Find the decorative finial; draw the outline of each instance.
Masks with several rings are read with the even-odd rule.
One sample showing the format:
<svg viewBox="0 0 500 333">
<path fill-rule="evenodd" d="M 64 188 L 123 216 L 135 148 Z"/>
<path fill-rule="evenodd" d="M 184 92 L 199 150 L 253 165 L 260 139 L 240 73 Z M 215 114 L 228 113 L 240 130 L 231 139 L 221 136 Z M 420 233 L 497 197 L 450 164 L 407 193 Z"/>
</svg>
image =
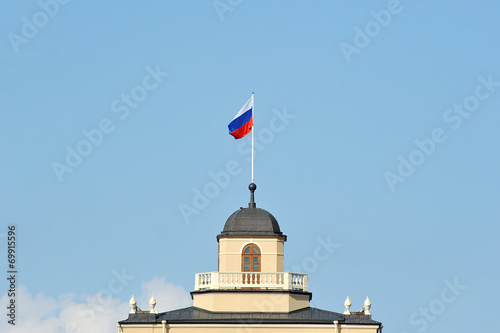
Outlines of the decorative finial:
<svg viewBox="0 0 500 333">
<path fill-rule="evenodd" d="M 364 314 L 366 315 L 370 315 L 369 309 L 371 308 L 371 302 L 368 296 L 367 295 L 366 301 L 365 299 L 363 310 L 364 308 Z"/>
<path fill-rule="evenodd" d="M 345 309 L 344 314 L 346 315 L 350 315 L 350 308 L 352 303 L 351 302 L 349 298 L 349 297 L 348 295 L 344 303 L 345 307 Z"/>
<path fill-rule="evenodd" d="M 250 199 L 249 208 L 255 208 L 256 206 L 254 199 L 254 193 L 257 187 L 255 183 L 252 182 L 249 186 L 249 189 L 251 193 Z"/>
<path fill-rule="evenodd" d="M 133 294 L 129 302 L 129 304 L 131 308 L 130 314 L 131 312 L 131 314 L 135 314 L 137 311 L 137 303 L 135 298 Z"/>
<path fill-rule="evenodd" d="M 149 304 L 151 308 L 150 313 L 158 313 L 156 312 L 155 312 L 156 300 L 153 294 L 149 302 Z"/>
</svg>

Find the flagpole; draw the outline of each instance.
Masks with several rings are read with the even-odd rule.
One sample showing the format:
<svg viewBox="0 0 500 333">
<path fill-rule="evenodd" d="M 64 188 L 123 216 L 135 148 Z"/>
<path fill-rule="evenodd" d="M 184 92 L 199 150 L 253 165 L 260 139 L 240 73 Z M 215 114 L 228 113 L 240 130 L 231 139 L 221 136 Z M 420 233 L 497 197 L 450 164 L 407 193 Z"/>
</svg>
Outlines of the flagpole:
<svg viewBox="0 0 500 333">
<path fill-rule="evenodd" d="M 255 119 L 254 115 L 255 115 L 254 96 L 254 92 L 252 92 L 252 114 L 253 118 L 252 133 L 252 157 L 251 176 L 251 183 L 254 183 L 254 136 L 255 128 L 254 130 Z"/>
</svg>

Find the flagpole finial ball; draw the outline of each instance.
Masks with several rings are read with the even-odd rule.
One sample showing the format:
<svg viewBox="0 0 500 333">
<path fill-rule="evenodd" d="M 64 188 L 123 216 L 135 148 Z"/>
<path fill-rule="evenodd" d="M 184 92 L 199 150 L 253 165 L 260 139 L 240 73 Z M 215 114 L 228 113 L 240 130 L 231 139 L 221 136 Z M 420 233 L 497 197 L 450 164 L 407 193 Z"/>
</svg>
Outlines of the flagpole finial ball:
<svg viewBox="0 0 500 333">
<path fill-rule="evenodd" d="M 253 182 L 249 185 L 249 189 L 251 193 L 250 195 L 250 199 L 249 208 L 255 208 L 256 206 L 254 199 L 254 191 L 256 190 L 257 186 Z"/>
</svg>

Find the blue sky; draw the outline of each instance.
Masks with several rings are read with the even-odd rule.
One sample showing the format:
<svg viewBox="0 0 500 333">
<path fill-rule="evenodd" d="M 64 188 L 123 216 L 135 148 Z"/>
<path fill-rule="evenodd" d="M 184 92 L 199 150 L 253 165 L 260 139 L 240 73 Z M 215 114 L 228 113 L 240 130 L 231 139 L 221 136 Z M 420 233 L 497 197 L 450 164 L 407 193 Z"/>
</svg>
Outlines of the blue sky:
<svg viewBox="0 0 500 333">
<path fill-rule="evenodd" d="M 231 212 L 248 203 L 250 178 L 249 137 L 236 142 L 227 132 L 227 124 L 255 91 L 255 130 L 257 145 L 255 167 L 256 205 L 273 213 L 288 238 L 285 249 L 285 269 L 306 271 L 313 296 L 312 306 L 342 313 L 344 300 L 348 294 L 356 311 L 369 294 L 374 319 L 383 322 L 385 330 L 398 333 L 458 331 L 466 319 L 494 308 L 498 294 L 499 175 L 500 68 L 498 38 L 500 5 L 495 1 L 373 1 L 362 3 L 347 1 L 122 1 L 96 2 L 45 0 L 1 3 L 0 122 L 0 191 L 2 269 L 7 272 L 7 226 L 16 225 L 19 304 L 16 328 L 0 321 L 1 331 L 22 332 L 37 324 L 43 332 L 109 331 L 117 321 L 127 317 L 129 297 L 134 293 L 144 308 L 153 291 L 161 311 L 188 304 L 195 273 L 217 270 L 217 236 Z M 326 241 L 336 245 L 326 259 L 314 258 L 315 249 Z M 493 323 L 475 320 L 476 330 L 491 330 Z M 6 280 L 0 292 L 2 307 L 9 301 Z M 99 327 L 82 314 L 83 307 L 103 324 Z M 106 306 L 91 302 L 100 296 Z"/>
</svg>

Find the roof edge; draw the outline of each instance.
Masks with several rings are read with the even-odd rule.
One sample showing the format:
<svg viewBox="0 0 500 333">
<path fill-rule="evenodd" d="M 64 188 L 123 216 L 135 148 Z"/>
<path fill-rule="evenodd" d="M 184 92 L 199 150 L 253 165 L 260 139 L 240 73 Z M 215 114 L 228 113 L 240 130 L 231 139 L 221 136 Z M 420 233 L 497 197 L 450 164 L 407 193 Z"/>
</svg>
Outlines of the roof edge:
<svg viewBox="0 0 500 333">
<path fill-rule="evenodd" d="M 213 312 L 197 307 L 191 306 L 189 307 L 168 311 L 157 314 L 129 314 L 129 318 L 118 322 L 121 325 L 135 325 L 139 324 L 148 325 L 161 323 L 162 320 L 172 323 L 179 324 L 222 324 L 233 325 L 243 322 L 250 325 L 257 324 L 267 324 L 278 325 L 282 324 L 309 325 L 334 325 L 333 318 L 338 319 L 339 323 L 345 325 L 355 325 L 376 326 L 381 327 L 382 323 L 371 319 L 371 315 L 345 315 L 341 313 L 309 307 L 292 311 L 287 313 L 273 312 L 269 313 L 259 312 L 250 313 L 244 312 Z M 209 316 L 217 316 L 220 318 L 195 318 L 191 317 L 193 312 L 203 313 Z M 285 318 L 284 315 L 291 316 L 302 313 L 310 313 L 305 317 L 291 317 Z M 232 318 L 224 318 L 225 315 L 231 315 Z M 168 318 L 170 314 L 177 319 Z M 268 318 L 261 317 L 268 314 Z M 185 316 L 180 315 L 184 312 Z"/>
<path fill-rule="evenodd" d="M 275 238 L 280 239 L 286 242 L 287 240 L 287 236 L 283 234 L 275 234 L 265 233 L 259 234 L 255 232 L 245 232 L 225 233 L 225 234 L 221 232 L 221 233 L 216 236 L 217 241 L 218 243 L 221 238 L 250 238 L 248 237 L 257 238 Z"/>
</svg>

